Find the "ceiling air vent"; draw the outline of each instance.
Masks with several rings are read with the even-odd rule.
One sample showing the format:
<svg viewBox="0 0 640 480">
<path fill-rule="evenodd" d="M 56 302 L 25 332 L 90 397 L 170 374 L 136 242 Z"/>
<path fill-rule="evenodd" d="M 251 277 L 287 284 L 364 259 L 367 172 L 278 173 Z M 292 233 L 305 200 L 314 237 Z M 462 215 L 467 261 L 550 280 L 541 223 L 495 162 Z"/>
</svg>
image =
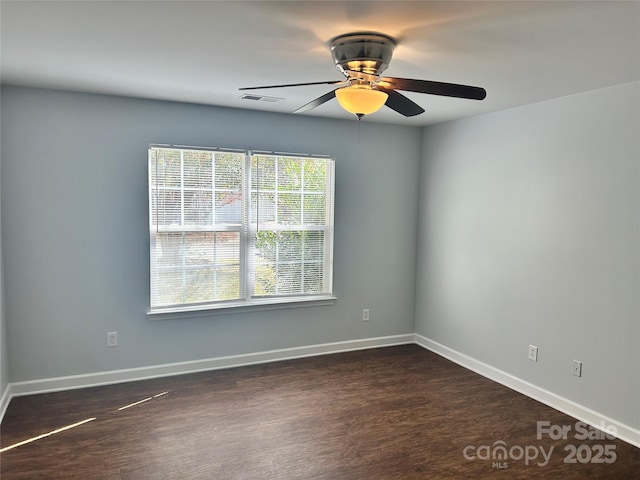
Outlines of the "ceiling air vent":
<svg viewBox="0 0 640 480">
<path fill-rule="evenodd" d="M 279 97 L 264 96 L 252 94 L 245 94 L 241 96 L 241 99 L 246 100 L 258 101 L 269 102 L 274 103 L 284 99 Z"/>
</svg>

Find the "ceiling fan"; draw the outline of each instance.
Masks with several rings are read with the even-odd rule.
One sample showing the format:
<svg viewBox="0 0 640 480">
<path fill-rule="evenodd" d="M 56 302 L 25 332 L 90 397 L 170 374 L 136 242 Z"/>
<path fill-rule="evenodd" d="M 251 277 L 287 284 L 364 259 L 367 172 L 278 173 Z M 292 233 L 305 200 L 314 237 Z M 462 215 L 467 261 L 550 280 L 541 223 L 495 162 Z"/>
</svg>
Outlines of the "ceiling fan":
<svg viewBox="0 0 640 480">
<path fill-rule="evenodd" d="M 483 100 L 486 96 L 486 91 L 479 87 L 423 80 L 388 77 L 380 76 L 389 64 L 397 42 L 391 37 L 380 33 L 358 32 L 337 36 L 329 42 L 332 56 L 337 69 L 346 77 L 345 80 L 247 87 L 239 90 L 251 90 L 316 85 L 337 85 L 337 88 L 317 98 L 297 109 L 294 113 L 302 113 L 317 107 L 336 97 L 342 107 L 359 118 L 377 111 L 384 105 L 407 117 L 417 116 L 426 110 L 402 94 L 398 90 L 477 100 Z"/>
</svg>

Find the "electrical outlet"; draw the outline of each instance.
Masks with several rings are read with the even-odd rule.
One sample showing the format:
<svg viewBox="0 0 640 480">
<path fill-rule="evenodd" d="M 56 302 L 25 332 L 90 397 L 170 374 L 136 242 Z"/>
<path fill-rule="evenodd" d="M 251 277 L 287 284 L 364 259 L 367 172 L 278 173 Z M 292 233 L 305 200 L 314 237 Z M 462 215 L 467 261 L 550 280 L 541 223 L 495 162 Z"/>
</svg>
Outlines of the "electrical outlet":
<svg viewBox="0 0 640 480">
<path fill-rule="evenodd" d="M 370 317 L 370 311 L 368 308 L 362 310 L 362 321 L 365 322 L 369 321 Z"/>
<path fill-rule="evenodd" d="M 528 355 L 528 359 L 534 362 L 537 362 L 538 354 L 538 348 L 537 346 L 529 345 Z"/>
<path fill-rule="evenodd" d="M 107 335 L 107 347 L 117 347 L 118 345 L 118 333 L 116 332 L 108 332 Z"/>
<path fill-rule="evenodd" d="M 582 375 L 582 363 L 581 361 L 573 360 L 572 368 L 572 372 L 574 376 L 581 377 Z"/>
</svg>

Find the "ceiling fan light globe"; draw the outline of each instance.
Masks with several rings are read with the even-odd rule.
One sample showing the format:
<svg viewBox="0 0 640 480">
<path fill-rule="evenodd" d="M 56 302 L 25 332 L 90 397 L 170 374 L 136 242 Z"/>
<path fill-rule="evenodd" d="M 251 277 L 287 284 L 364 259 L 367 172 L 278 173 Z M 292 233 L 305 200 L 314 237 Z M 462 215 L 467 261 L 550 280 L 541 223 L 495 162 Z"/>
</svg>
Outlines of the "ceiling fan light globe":
<svg viewBox="0 0 640 480">
<path fill-rule="evenodd" d="M 360 115 L 366 115 L 371 114 L 377 111 L 384 105 L 388 98 L 388 94 L 378 90 L 374 90 L 370 88 L 364 88 L 357 86 L 349 86 L 351 87 L 340 88 L 335 91 L 336 97 L 343 109 L 353 114 Z"/>
</svg>

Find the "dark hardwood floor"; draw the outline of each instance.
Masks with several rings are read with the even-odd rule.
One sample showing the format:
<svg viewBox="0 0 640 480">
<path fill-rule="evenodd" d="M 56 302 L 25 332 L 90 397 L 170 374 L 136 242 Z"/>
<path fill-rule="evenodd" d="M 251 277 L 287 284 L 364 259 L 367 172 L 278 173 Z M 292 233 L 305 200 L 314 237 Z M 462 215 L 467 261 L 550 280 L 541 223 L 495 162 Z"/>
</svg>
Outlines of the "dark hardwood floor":
<svg viewBox="0 0 640 480">
<path fill-rule="evenodd" d="M 576 420 L 454 364 L 415 345 L 405 345 L 86 389 L 13 398 L 1 426 L 1 448 L 86 420 L 96 419 L 3 452 L 0 456 L 2 479 L 134 479 L 322 479 L 333 480 L 386 479 L 640 479 L 640 450 L 621 441 L 608 439 L 576 440 Z M 537 438 L 537 421 L 548 421 L 550 426 L 571 426 L 567 439 Z M 491 458 L 501 445 L 506 448 L 506 458 Z"/>
</svg>

